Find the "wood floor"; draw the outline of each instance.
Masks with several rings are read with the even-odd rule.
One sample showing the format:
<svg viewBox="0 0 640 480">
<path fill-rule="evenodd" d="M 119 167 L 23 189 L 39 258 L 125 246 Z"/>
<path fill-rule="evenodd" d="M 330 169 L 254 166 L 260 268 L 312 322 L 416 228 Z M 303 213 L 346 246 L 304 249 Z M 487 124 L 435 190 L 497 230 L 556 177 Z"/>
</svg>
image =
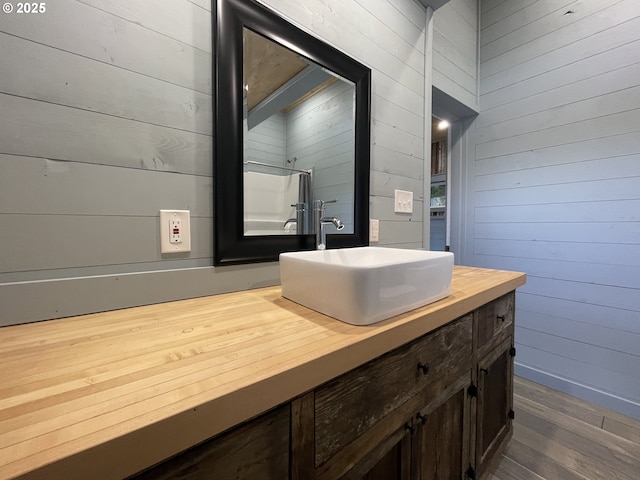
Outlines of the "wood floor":
<svg viewBox="0 0 640 480">
<path fill-rule="evenodd" d="M 517 377 L 514 384 L 514 409 L 516 413 L 513 437 L 504 454 L 496 463 L 488 480 L 640 480 L 640 421 L 619 414 Z"/>
</svg>

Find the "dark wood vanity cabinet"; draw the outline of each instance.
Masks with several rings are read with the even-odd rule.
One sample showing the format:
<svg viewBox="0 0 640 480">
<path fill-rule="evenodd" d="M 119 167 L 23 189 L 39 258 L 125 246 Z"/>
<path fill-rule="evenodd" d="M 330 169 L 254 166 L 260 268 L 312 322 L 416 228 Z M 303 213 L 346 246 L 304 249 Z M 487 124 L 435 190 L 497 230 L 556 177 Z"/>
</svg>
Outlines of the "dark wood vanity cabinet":
<svg viewBox="0 0 640 480">
<path fill-rule="evenodd" d="M 133 477 L 137 480 L 203 480 L 207 479 L 232 480 L 244 480 L 289 479 L 290 424 L 290 404 L 285 404 L 214 438 L 206 441 Z"/>
<path fill-rule="evenodd" d="M 469 400 L 465 391 L 471 382 L 472 364 L 473 315 L 469 314 L 435 331 L 331 381 L 294 402 L 304 403 L 308 407 L 292 409 L 314 420 L 298 419 L 296 423 L 307 427 L 292 434 L 292 443 L 296 444 L 296 438 L 308 438 L 311 455 L 291 459 L 301 464 L 294 470 L 305 474 L 296 478 L 313 479 L 450 479 L 453 471 L 462 478 L 461 471 L 468 466 L 469 424 Z"/>
<path fill-rule="evenodd" d="M 492 460 L 510 438 L 512 407 L 514 293 L 512 292 L 434 331 L 336 378 L 278 408 L 189 450 L 141 474 L 137 478 L 221 479 L 366 480 L 445 480 L 482 478 Z"/>
<path fill-rule="evenodd" d="M 475 459 L 476 469 L 479 479 L 486 473 L 497 454 L 511 438 L 513 414 L 513 373 L 515 352 L 514 341 L 514 309 L 515 293 L 511 292 L 476 310 L 477 354 L 477 392 L 475 446 Z"/>
</svg>

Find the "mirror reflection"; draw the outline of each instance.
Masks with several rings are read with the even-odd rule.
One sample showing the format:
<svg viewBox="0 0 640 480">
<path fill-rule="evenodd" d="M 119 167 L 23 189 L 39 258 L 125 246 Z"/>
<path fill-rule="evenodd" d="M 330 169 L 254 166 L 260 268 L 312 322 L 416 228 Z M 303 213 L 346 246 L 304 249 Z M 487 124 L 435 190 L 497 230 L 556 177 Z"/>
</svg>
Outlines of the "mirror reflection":
<svg viewBox="0 0 640 480">
<path fill-rule="evenodd" d="M 345 226 L 339 232 L 333 224 L 327 227 L 327 233 L 354 233 L 355 131 L 355 84 L 339 76 L 293 51 L 245 27 L 243 31 L 243 158 L 244 236 L 314 234 L 313 200 L 337 201 L 326 205 L 326 215 L 338 217 Z"/>
</svg>

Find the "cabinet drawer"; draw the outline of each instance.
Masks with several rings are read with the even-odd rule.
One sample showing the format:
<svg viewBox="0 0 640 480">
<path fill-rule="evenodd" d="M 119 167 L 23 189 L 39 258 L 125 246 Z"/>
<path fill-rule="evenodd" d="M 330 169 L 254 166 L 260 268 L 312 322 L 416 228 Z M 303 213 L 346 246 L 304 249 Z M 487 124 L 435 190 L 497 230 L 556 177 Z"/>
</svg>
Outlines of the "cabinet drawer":
<svg viewBox="0 0 640 480">
<path fill-rule="evenodd" d="M 477 310 L 477 329 L 478 349 L 482 351 L 490 349 L 502 340 L 504 336 L 510 334 L 513 327 L 514 315 L 515 292 L 511 292 L 483 306 Z"/>
<path fill-rule="evenodd" d="M 240 478 L 248 480 L 261 480 L 265 479 L 284 480 L 289 478 L 290 416 L 290 404 L 286 404 L 259 417 L 177 455 L 170 459 L 130 478 L 129 480 L 176 480 L 235 479 Z"/>
<path fill-rule="evenodd" d="M 401 405 L 428 387 L 430 394 L 437 395 L 460 376 L 463 371 L 471 369 L 473 315 L 469 314 L 447 325 L 360 367 L 326 384 L 315 391 L 315 465 L 319 466 Z"/>
</svg>

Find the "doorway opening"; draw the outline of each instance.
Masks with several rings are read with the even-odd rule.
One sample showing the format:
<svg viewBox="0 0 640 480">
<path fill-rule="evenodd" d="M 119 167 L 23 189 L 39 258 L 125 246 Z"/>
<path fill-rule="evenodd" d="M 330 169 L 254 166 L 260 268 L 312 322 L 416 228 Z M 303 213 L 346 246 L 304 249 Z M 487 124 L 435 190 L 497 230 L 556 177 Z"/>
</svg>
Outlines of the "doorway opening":
<svg viewBox="0 0 640 480">
<path fill-rule="evenodd" d="M 430 200 L 430 251 L 449 251 L 448 203 L 450 186 L 449 176 L 450 168 L 449 162 L 450 140 L 450 123 L 445 119 L 432 116 L 431 139 L 431 177 Z"/>
</svg>

